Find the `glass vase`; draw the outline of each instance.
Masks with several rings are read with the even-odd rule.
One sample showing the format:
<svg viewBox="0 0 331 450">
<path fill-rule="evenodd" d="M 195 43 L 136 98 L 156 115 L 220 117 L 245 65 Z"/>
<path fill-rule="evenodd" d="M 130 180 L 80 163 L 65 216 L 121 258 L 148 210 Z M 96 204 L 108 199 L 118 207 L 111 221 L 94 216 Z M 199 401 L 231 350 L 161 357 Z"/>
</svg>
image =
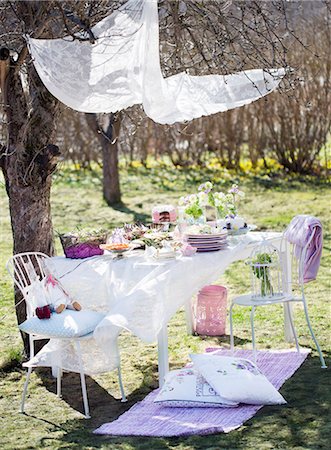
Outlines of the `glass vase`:
<svg viewBox="0 0 331 450">
<path fill-rule="evenodd" d="M 221 228 L 221 229 L 225 227 L 226 227 L 226 221 L 223 208 L 220 210 L 219 208 L 215 207 L 216 227 Z"/>
<path fill-rule="evenodd" d="M 191 225 L 204 225 L 206 222 L 206 216 L 204 211 L 203 210 L 201 215 L 197 217 L 197 216 L 186 215 L 188 224 Z"/>
</svg>

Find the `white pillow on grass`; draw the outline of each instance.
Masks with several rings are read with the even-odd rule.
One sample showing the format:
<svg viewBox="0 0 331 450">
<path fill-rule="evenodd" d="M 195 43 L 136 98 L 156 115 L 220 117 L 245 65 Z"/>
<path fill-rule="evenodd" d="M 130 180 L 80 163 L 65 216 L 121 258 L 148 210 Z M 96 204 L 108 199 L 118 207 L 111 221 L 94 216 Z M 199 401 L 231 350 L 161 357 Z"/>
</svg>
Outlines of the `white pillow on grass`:
<svg viewBox="0 0 331 450">
<path fill-rule="evenodd" d="M 76 311 L 65 309 L 61 314 L 52 313 L 50 319 L 40 319 L 35 316 L 27 320 L 19 325 L 19 329 L 24 332 L 43 336 L 51 338 L 68 338 L 84 336 L 94 331 L 95 328 L 104 317 L 104 314 L 95 311 L 87 310 Z"/>
<path fill-rule="evenodd" d="M 234 357 L 216 355 L 192 354 L 190 356 L 195 368 L 206 380 L 221 397 L 228 400 L 240 403 L 263 405 L 282 404 L 286 403 L 285 399 L 281 395 L 262 373 L 254 363 L 246 359 Z"/>
<path fill-rule="evenodd" d="M 220 397 L 201 375 L 199 372 L 191 368 L 185 368 L 169 372 L 165 377 L 165 382 L 154 401 L 154 402 L 166 407 L 231 407 L 238 406 L 238 403 L 226 400 Z"/>
</svg>

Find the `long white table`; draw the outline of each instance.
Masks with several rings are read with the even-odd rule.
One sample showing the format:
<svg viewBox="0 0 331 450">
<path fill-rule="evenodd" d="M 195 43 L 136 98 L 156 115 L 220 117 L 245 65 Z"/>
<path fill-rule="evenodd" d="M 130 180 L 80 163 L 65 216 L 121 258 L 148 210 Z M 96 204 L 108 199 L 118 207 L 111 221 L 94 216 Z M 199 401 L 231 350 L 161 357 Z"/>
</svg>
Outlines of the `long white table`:
<svg viewBox="0 0 331 450">
<path fill-rule="evenodd" d="M 249 256 L 253 248 L 265 238 L 280 249 L 281 233 L 265 233 L 251 232 L 244 236 L 229 240 L 230 247 L 217 252 L 199 253 L 189 257 L 181 257 L 175 260 L 163 261 L 146 259 L 143 252 L 133 251 L 122 259 L 114 259 L 110 254 L 81 260 L 72 260 L 61 257 L 51 258 L 50 263 L 66 290 L 85 308 L 103 311 L 106 315 L 96 329 L 94 335 L 94 343 L 88 343 L 84 363 L 84 370 L 90 374 L 108 370 L 117 364 L 116 342 L 119 332 L 123 329 L 128 330 L 146 343 L 158 342 L 159 382 L 163 383 L 164 376 L 169 369 L 167 324 L 179 308 L 185 305 L 187 310 L 188 333 L 192 329 L 190 307 L 191 298 L 204 286 L 216 281 L 232 262 L 245 259 Z M 42 355 L 35 359 L 35 365 L 56 365 L 56 353 L 65 363 L 68 370 L 76 370 L 69 366 L 74 358 L 69 349 L 56 349 L 57 343 L 51 342 L 42 351 Z M 288 313 L 285 309 L 285 332 L 287 340 L 292 340 L 289 323 Z M 287 265 L 288 280 L 290 276 L 290 267 Z M 285 258 L 288 264 L 290 260 Z"/>
</svg>

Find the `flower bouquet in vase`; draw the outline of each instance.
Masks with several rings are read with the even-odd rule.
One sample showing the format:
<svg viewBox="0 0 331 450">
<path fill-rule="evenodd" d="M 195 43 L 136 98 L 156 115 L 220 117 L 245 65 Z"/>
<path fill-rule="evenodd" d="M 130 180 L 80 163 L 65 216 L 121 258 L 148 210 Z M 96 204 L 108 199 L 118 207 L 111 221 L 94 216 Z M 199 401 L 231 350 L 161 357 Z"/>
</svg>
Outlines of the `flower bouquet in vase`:
<svg viewBox="0 0 331 450">
<path fill-rule="evenodd" d="M 262 297 L 271 296 L 273 295 L 273 289 L 271 281 L 270 270 L 273 262 L 272 255 L 268 253 L 257 253 L 254 259 L 252 259 L 251 264 L 252 271 L 254 275 L 260 282 L 259 292 Z"/>
<path fill-rule="evenodd" d="M 191 225 L 198 224 L 203 224 L 206 222 L 205 211 L 205 207 L 207 203 L 208 199 L 205 194 L 200 192 L 199 194 L 193 194 L 183 197 L 181 197 L 179 201 L 179 205 L 183 207 L 184 216 L 187 223 Z"/>
<path fill-rule="evenodd" d="M 238 185 L 234 184 L 228 192 L 224 194 L 223 205 L 225 213 L 225 225 L 228 230 L 229 234 L 235 235 L 246 234 L 248 230 L 247 224 L 244 218 L 240 217 L 238 214 L 238 201 L 240 197 L 244 197 L 244 192 L 239 189 Z"/>
<path fill-rule="evenodd" d="M 215 208 L 216 223 L 217 227 L 221 229 L 226 228 L 230 234 L 243 234 L 247 233 L 248 229 L 246 221 L 238 215 L 238 200 L 245 195 L 235 183 L 227 193 L 219 192 L 213 192 L 213 184 L 208 181 L 199 186 L 197 194 L 193 194 L 180 198 L 179 203 L 179 222 L 183 222 L 183 215 L 185 221 L 190 225 L 200 225 L 206 223 L 206 206 Z"/>
</svg>

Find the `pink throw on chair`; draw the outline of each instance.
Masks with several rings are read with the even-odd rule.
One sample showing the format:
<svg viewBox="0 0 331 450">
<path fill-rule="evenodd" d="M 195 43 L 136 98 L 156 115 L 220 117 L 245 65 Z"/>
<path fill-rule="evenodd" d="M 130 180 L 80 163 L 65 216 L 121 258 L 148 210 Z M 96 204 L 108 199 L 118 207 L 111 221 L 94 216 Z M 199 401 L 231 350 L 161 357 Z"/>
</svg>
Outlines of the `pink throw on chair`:
<svg viewBox="0 0 331 450">
<path fill-rule="evenodd" d="M 305 283 L 315 280 L 317 275 L 320 264 L 320 260 L 322 252 L 323 242 L 323 233 L 321 221 L 313 216 L 305 215 L 299 215 L 294 217 L 285 233 L 286 239 L 296 247 L 296 252 L 301 251 L 311 238 L 311 241 L 306 253 L 304 263 L 304 283 Z"/>
</svg>

